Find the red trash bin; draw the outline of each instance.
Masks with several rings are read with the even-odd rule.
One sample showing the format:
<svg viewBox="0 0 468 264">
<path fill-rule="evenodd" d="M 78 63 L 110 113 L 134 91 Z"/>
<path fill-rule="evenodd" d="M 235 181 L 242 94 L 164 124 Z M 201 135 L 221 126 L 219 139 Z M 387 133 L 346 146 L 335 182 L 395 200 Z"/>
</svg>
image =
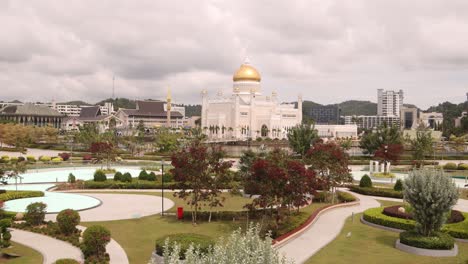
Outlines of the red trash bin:
<svg viewBox="0 0 468 264">
<path fill-rule="evenodd" d="M 183 219 L 183 207 L 178 207 L 177 210 L 177 217 L 179 220 Z"/>
</svg>

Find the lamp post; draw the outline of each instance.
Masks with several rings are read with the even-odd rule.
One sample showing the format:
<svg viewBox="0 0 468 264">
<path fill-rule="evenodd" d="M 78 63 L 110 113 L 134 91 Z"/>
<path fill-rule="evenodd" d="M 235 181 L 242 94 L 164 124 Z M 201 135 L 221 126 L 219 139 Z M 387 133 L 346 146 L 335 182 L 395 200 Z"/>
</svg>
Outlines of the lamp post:
<svg viewBox="0 0 468 264">
<path fill-rule="evenodd" d="M 161 162 L 161 172 L 162 188 L 162 196 L 161 203 L 162 207 L 161 216 L 164 216 L 164 159 L 162 159 Z"/>
</svg>

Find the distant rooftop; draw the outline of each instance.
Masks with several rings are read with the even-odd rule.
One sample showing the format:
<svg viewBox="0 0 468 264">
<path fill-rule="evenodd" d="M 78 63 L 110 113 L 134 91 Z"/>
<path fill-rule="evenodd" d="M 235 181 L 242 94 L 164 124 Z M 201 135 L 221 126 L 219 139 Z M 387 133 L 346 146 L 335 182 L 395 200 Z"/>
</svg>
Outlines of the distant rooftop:
<svg viewBox="0 0 468 264">
<path fill-rule="evenodd" d="M 10 105 L 0 109 L 0 115 L 13 115 L 36 116 L 40 116 L 61 117 L 65 115 L 63 115 L 57 111 L 46 106 L 39 105 L 35 105 L 30 103 L 27 103 L 23 105 Z"/>
</svg>

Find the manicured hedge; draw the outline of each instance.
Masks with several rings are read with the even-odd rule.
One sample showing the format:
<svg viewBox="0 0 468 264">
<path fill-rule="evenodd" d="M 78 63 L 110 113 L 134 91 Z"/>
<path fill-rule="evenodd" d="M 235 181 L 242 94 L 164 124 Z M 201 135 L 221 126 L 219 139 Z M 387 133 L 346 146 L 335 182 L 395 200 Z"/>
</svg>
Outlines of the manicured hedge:
<svg viewBox="0 0 468 264">
<path fill-rule="evenodd" d="M 373 208 L 366 210 L 363 214 L 363 218 L 367 221 L 379 225 L 408 231 L 414 229 L 416 222 L 413 220 L 408 220 L 395 217 L 388 216 L 383 214 L 383 210 L 382 206 L 377 208 Z M 447 224 L 443 226 L 442 231 L 447 233 L 455 238 L 464 239 L 468 239 L 468 213 L 463 213 L 465 220 L 461 222 L 451 224 Z"/>
<path fill-rule="evenodd" d="M 40 197 L 44 196 L 44 193 L 41 191 L 7 191 L 4 193 L 0 193 L 0 201 L 7 201 L 12 200 L 25 198 Z"/>
<path fill-rule="evenodd" d="M 201 252 L 206 253 L 214 244 L 214 240 L 210 237 L 205 235 L 190 233 L 186 233 L 184 234 L 175 234 L 162 237 L 156 240 L 155 247 L 156 253 L 162 256 L 164 251 L 164 247 L 166 239 L 169 239 L 169 249 L 172 250 L 174 241 L 180 245 L 181 255 L 182 258 L 185 258 L 185 253 L 191 244 L 198 246 Z"/>
<path fill-rule="evenodd" d="M 119 182 L 112 180 L 108 180 L 104 182 L 86 181 L 84 183 L 84 188 L 87 189 L 161 189 L 162 185 L 160 182 L 148 181 Z M 163 187 L 169 189 L 174 188 L 178 188 L 178 183 L 174 182 L 165 182 Z"/>
<path fill-rule="evenodd" d="M 337 192 L 337 196 L 339 201 L 342 202 L 346 203 L 348 202 L 352 202 L 356 201 L 356 196 L 355 198 L 352 194 L 345 192 Z"/>
<path fill-rule="evenodd" d="M 457 164 L 450 162 L 448 163 L 446 163 L 443 167 L 444 170 L 457 170 Z"/>
<path fill-rule="evenodd" d="M 449 250 L 453 248 L 455 242 L 453 237 L 446 233 L 440 232 L 435 233 L 431 236 L 427 237 L 421 235 L 415 231 L 408 231 L 400 233 L 400 242 L 403 244 L 414 247 L 428 249 Z"/>
<path fill-rule="evenodd" d="M 79 264 L 81 263 L 73 259 L 60 259 L 55 262 L 53 263 L 56 264 Z"/>
<path fill-rule="evenodd" d="M 383 197 L 398 198 L 402 199 L 403 198 L 403 194 L 402 192 L 387 188 L 373 188 L 375 187 L 369 188 L 361 187 L 353 185 L 348 187 L 350 188 L 349 189 L 354 192 L 365 195 L 369 195 Z"/>
</svg>

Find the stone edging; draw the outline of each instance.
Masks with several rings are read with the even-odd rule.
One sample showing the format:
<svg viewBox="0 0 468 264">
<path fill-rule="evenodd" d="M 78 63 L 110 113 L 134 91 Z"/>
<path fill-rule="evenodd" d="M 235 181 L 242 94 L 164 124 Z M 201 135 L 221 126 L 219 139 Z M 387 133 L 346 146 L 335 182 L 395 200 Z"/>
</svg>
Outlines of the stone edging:
<svg viewBox="0 0 468 264">
<path fill-rule="evenodd" d="M 357 201 L 346 203 L 341 203 L 339 204 L 326 206 L 319 209 L 313 212 L 313 214 L 302 224 L 298 227 L 284 234 L 273 240 L 273 246 L 276 247 L 280 247 L 285 244 L 290 240 L 294 238 L 303 232 L 311 226 L 318 218 L 321 214 L 330 210 L 337 208 L 359 205 L 360 203 L 359 199 L 355 196 L 356 200 Z"/>
<path fill-rule="evenodd" d="M 395 248 L 408 253 L 413 254 L 424 256 L 437 257 L 453 257 L 458 255 L 458 246 L 454 243 L 454 248 L 450 250 L 444 250 L 426 249 L 414 247 L 407 245 L 401 243 L 399 238 L 395 244 Z"/>
<path fill-rule="evenodd" d="M 388 231 L 400 233 L 405 231 L 405 230 L 388 227 L 372 223 L 367 221 L 361 216 L 360 220 L 362 224 L 368 225 L 372 227 L 382 229 Z M 455 241 L 463 243 L 468 243 L 468 239 L 453 238 L 455 239 Z"/>
</svg>

